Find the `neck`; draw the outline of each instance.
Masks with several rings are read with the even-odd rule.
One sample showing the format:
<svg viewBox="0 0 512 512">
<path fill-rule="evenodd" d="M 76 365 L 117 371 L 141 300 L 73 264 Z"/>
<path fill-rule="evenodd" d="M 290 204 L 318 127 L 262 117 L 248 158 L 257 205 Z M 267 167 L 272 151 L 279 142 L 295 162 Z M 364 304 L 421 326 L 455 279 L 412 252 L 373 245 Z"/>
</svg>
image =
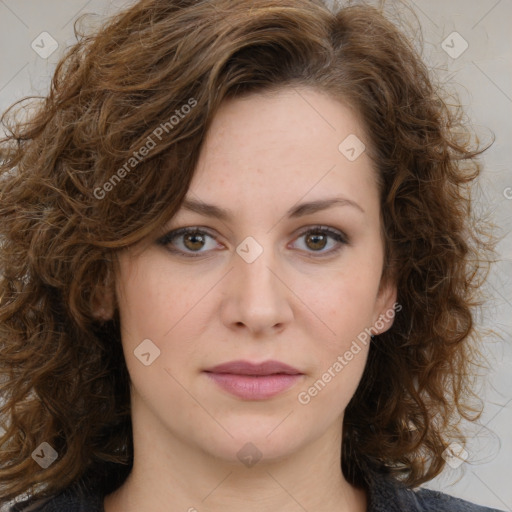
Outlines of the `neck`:
<svg viewBox="0 0 512 512">
<path fill-rule="evenodd" d="M 119 489 L 105 498 L 105 512 L 133 512 L 141 510 L 152 512 L 165 512 L 179 510 L 194 512 L 205 510 L 212 512 L 226 512 L 244 510 L 248 512 L 260 512 L 264 510 L 278 510 L 284 512 L 295 512 L 299 510 L 322 510 L 328 512 L 366 512 L 366 496 L 363 490 L 355 488 L 346 481 L 341 470 L 341 420 L 321 437 L 285 456 L 268 460 L 264 456 L 257 462 L 252 464 L 249 456 L 246 464 L 222 459 L 188 444 L 166 432 L 156 432 L 134 422 L 134 464 L 131 473 Z"/>
</svg>

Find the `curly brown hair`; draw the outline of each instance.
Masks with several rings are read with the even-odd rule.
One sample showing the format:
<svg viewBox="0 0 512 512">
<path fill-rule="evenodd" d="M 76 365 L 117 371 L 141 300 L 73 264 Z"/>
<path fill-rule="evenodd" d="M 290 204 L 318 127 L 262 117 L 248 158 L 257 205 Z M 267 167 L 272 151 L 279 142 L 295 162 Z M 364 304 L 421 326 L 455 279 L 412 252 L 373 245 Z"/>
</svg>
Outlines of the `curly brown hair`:
<svg viewBox="0 0 512 512">
<path fill-rule="evenodd" d="M 471 186 L 481 171 L 477 157 L 482 151 L 465 136 L 459 107 L 450 109 L 413 44 L 381 10 L 360 4 L 331 10 L 320 0 L 251 0 L 251 10 L 243 1 L 143 0 L 109 19 L 95 34 L 76 33 L 79 38 L 57 65 L 48 95 L 40 100 L 28 121 L 8 117 L 16 103 L 1 117 L 8 134 L 1 140 L 0 185 L 0 416 L 6 431 L 0 440 L 0 495 L 5 501 L 27 491 L 45 497 L 87 476 L 101 483 L 108 473 L 111 491 L 124 480 L 134 460 L 130 408 L 130 381 L 122 351 L 117 304 L 112 321 L 102 321 L 93 313 L 98 292 L 114 289 L 115 253 L 140 242 L 168 222 L 179 209 L 190 184 L 204 137 L 221 102 L 226 98 L 289 86 L 316 87 L 357 110 L 369 136 L 368 152 L 378 170 L 382 217 L 386 236 L 384 278 L 396 280 L 401 311 L 390 330 L 374 338 L 363 378 L 345 413 L 341 468 L 349 481 L 358 485 L 368 464 L 415 486 L 432 478 L 443 469 L 442 451 L 459 433 L 460 418 L 475 419 L 470 403 L 473 365 L 480 360 L 473 308 L 482 304 L 481 285 L 488 273 L 492 244 L 487 227 L 478 223 L 472 209 Z M 45 440 L 58 452 L 58 459 L 47 469 L 39 468 L 30 455 Z M 125 165 L 162 125 L 160 141 L 128 170 Z M 191 106 L 177 124 L 167 122 L 185 105 Z"/>
</svg>

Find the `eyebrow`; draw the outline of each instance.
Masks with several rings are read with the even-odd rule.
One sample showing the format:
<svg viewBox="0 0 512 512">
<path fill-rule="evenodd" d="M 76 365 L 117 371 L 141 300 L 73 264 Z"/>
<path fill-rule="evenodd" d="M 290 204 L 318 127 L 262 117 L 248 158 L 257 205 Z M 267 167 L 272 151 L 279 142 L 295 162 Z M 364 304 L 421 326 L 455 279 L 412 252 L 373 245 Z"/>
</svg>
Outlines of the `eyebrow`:
<svg viewBox="0 0 512 512">
<path fill-rule="evenodd" d="M 296 218 L 311 214 L 336 206 L 350 206 L 364 213 L 364 209 L 358 204 L 350 199 L 339 197 L 332 198 L 302 203 L 289 209 L 286 214 L 289 218 Z M 223 221 L 227 221 L 234 216 L 230 210 L 222 208 L 218 206 L 191 199 L 185 199 L 182 204 L 182 208 L 200 214 L 204 216 L 217 218 Z"/>
</svg>

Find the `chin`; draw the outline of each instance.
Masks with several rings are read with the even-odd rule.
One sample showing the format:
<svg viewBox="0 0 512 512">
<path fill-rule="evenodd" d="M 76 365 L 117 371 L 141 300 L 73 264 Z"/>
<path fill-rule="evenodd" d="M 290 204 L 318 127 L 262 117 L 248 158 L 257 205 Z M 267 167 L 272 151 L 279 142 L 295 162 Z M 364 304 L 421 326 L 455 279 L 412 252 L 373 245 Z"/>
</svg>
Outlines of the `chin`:
<svg viewBox="0 0 512 512">
<path fill-rule="evenodd" d="M 237 425 L 220 422 L 232 436 L 223 431 L 213 438 L 209 437 L 208 446 L 203 447 L 216 458 L 221 459 L 227 463 L 232 463 L 238 466 L 242 463 L 248 467 L 262 463 L 277 462 L 288 457 L 301 447 L 301 440 L 297 435 L 297 429 L 293 435 L 288 428 L 275 427 L 282 421 L 282 418 L 277 421 L 274 419 L 262 422 L 259 428 L 241 422 Z"/>
</svg>

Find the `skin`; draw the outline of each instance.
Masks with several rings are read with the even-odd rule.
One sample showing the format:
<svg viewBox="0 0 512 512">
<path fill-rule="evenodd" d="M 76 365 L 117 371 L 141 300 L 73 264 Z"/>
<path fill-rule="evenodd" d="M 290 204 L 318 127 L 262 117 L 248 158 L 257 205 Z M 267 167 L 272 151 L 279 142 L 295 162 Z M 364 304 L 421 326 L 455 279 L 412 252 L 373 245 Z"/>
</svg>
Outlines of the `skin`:
<svg viewBox="0 0 512 512">
<path fill-rule="evenodd" d="M 105 499 L 105 512 L 159 511 L 209 511 L 214 512 L 279 510 L 285 512 L 308 510 L 364 512 L 368 506 L 365 492 L 348 484 L 340 469 L 342 423 L 344 411 L 355 391 L 364 370 L 369 345 L 360 344 L 361 351 L 305 406 L 298 401 L 298 394 L 313 385 L 352 344 L 360 333 L 382 319 L 380 333 L 390 328 L 393 320 L 386 317 L 396 300 L 396 285 L 381 283 L 384 253 L 378 191 L 373 167 L 366 152 L 351 162 L 337 148 L 350 133 L 369 144 L 357 116 L 340 102 L 315 89 L 288 87 L 273 93 L 258 94 L 224 101 L 211 126 L 187 197 L 233 210 L 233 218 L 223 221 L 182 209 L 168 224 L 164 232 L 183 227 L 200 227 L 209 231 L 203 242 L 183 235 L 173 240 L 174 249 L 202 255 L 196 259 L 178 255 L 156 242 L 157 236 L 141 249 L 121 252 L 116 280 L 116 294 L 120 312 L 123 349 L 132 383 L 131 403 L 134 434 L 134 468 L 124 485 Z M 266 400 L 245 400 L 228 394 L 202 373 L 207 367 L 237 359 L 254 361 L 279 360 L 299 369 L 304 375 L 291 389 Z M 292 220 L 285 213 L 295 204 L 337 196 L 352 200 L 365 211 L 349 205 L 337 206 Z M 322 225 L 346 233 L 350 244 L 340 244 L 331 238 L 317 240 L 302 232 Z M 143 339 L 151 339 L 161 354 L 147 367 L 133 353 Z M 248 264 L 235 250 L 250 235 L 264 249 L 254 262 Z M 241 462 L 236 453 L 248 442 L 257 447 L 263 458 L 250 467 Z"/>
</svg>

